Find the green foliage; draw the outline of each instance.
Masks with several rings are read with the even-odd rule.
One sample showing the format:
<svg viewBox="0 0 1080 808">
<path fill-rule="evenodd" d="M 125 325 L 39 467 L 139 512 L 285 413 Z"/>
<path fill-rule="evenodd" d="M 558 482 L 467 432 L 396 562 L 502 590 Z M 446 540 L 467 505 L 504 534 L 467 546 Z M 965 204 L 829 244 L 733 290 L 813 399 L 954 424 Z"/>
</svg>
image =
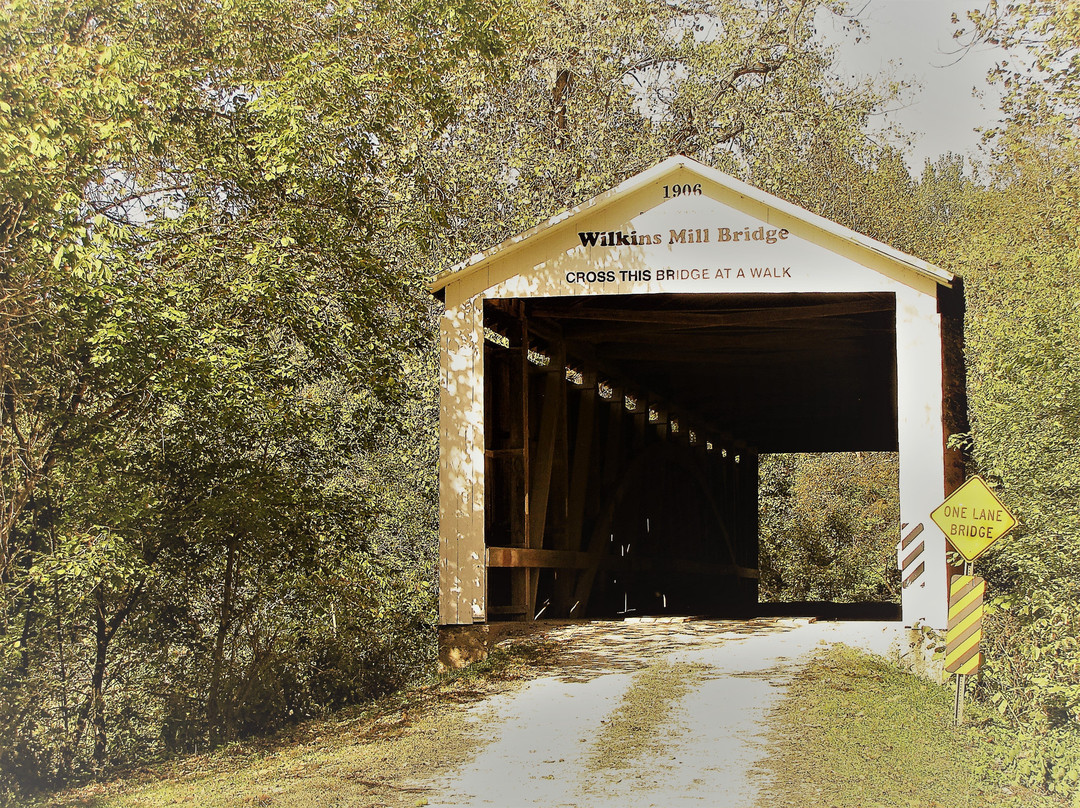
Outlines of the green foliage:
<svg viewBox="0 0 1080 808">
<path fill-rule="evenodd" d="M 1074 0 L 990 0 L 984 8 L 970 12 L 955 37 L 968 44 L 985 43 L 999 46 L 1019 58 L 1001 61 L 988 77 L 1002 84 L 1005 92 L 1002 105 L 1010 126 L 1039 126 L 1050 120 L 1069 117 L 1074 121 L 1080 105 L 1080 15 Z"/>
<path fill-rule="evenodd" d="M 1080 326 L 1080 250 L 1077 245 L 1080 193 L 1075 168 L 1080 154 L 1076 138 L 1077 90 L 1076 42 L 1080 41 L 1080 18 L 1074 3 L 1047 2 L 989 4 L 984 12 L 970 15 L 974 35 L 1022 52 L 1019 71 L 1003 63 L 994 77 L 1003 81 L 1007 119 L 991 140 L 994 159 L 985 188 L 970 188 L 956 198 L 964 204 L 941 254 L 964 275 L 968 309 L 966 327 L 971 434 L 964 437 L 977 469 L 997 484 L 1000 496 L 1019 518 L 1019 527 L 981 562 L 978 571 L 989 579 L 997 610 L 987 625 L 980 695 L 1011 723 L 1002 764 L 1014 779 L 1075 798 L 1080 792 L 1080 683 L 1078 560 L 1080 556 L 1080 364 L 1076 345 Z"/>
<path fill-rule="evenodd" d="M 434 390 L 429 309 L 420 265 L 400 260 L 403 235 L 422 232 L 433 215 L 418 147 L 444 130 L 455 109 L 455 96 L 444 76 L 453 68 L 485 76 L 518 19 L 511 9 L 487 2 L 318 5 L 296 0 L 176 4 L 85 0 L 61 5 L 15 0 L 0 14 L 0 552 L 0 789 L 28 788 L 281 725 L 400 685 L 433 665 Z"/>
<path fill-rule="evenodd" d="M 861 131 L 862 123 L 884 96 L 873 87 L 849 87 L 831 74 L 831 55 L 814 35 L 815 14 L 843 14 L 843 4 L 817 1 L 748 3 L 737 0 L 658 4 L 640 0 L 579 0 L 555 4 L 530 0 L 522 6 L 528 23 L 522 44 L 507 55 L 497 80 L 481 81 L 468 69 L 450 75 L 461 114 L 431 143 L 422 158 L 434 183 L 428 194 L 449 201 L 445 218 L 433 222 L 433 241 L 422 255 L 442 270 L 448 259 L 463 259 L 611 187 L 673 153 L 686 154 L 783 194 L 796 188 L 781 179 L 792 174 L 808 180 L 814 173 L 812 158 L 818 150 L 839 154 L 855 148 L 860 159 L 877 152 Z"/>
<path fill-rule="evenodd" d="M 831 601 L 835 602 L 892 601 L 899 600 L 899 576 L 896 565 L 895 546 L 899 514 L 897 457 L 892 453 L 770 454 L 761 457 L 759 496 L 760 526 L 759 530 L 760 596 L 765 601 Z"/>
<path fill-rule="evenodd" d="M 969 388 L 971 392 L 975 457 L 983 471 L 1000 480 L 1004 493 L 1021 512 L 1023 529 L 1008 546 L 1015 575 L 1045 582 L 1058 577 L 1057 564 L 1070 563 L 1063 544 L 1074 540 L 1080 530 L 1080 466 L 1076 448 L 1080 430 L 1080 364 L 1074 344 L 1080 322 L 1080 283 L 1077 279 L 1078 256 L 1075 241 L 1077 185 L 1071 169 L 1077 155 L 1075 146 L 1063 143 L 1049 149 L 1054 132 L 1040 132 L 1003 142 L 1009 156 L 995 177 L 999 186 L 980 194 L 969 209 L 963 243 L 955 249 L 963 267 L 968 299 Z"/>
<path fill-rule="evenodd" d="M 972 453 L 979 470 L 999 483 L 1001 496 L 1021 521 L 1017 530 L 988 556 L 980 570 L 1001 595 L 1001 612 L 989 625 L 983 695 L 1015 723 L 1016 746 L 1010 760 L 1017 778 L 1071 795 L 1078 792 L 1076 765 L 1080 748 L 1080 657 L 1076 635 L 1080 541 L 1080 367 L 1075 340 L 1080 330 L 1077 230 L 1076 144 L 1067 131 L 1055 125 L 1014 127 L 1000 136 L 994 186 L 977 195 L 968 208 L 964 232 L 955 251 L 962 262 L 968 300 L 969 391 L 972 417 Z"/>
<path fill-rule="evenodd" d="M 988 611 L 983 648 L 985 662 L 980 672 L 979 692 L 1003 721 L 1002 729 L 995 733 L 998 759 L 996 767 L 1009 782 L 1073 797 L 1080 789 L 1080 630 L 1075 602 L 1059 602 L 1045 592 L 1034 591 L 1018 601 L 1012 596 L 999 597 Z"/>
<path fill-rule="evenodd" d="M 896 88 L 848 87 L 831 75 L 831 56 L 814 37 L 814 14 L 844 14 L 842 4 L 717 1 L 655 5 L 642 1 L 503 4 L 500 0 L 314 3 L 298 0 L 174 3 L 11 0 L 0 13 L 0 789 L 36 786 L 275 727 L 400 685 L 432 664 L 435 501 L 433 327 L 424 281 L 434 271 L 580 202 L 673 152 L 690 154 L 863 232 L 962 272 L 967 286 L 972 459 L 1021 518 L 1021 528 L 981 569 L 1007 598 L 992 623 L 983 692 L 1024 730 L 1016 738 L 1071 744 L 1077 720 L 1076 614 L 1080 524 L 1080 390 L 1075 113 L 1077 16 L 1069 3 L 995 4 L 974 20 L 977 31 L 1013 47 L 1035 42 L 1040 74 L 1008 76 L 1010 122 L 997 139 L 997 163 L 982 189 L 949 157 L 913 181 L 896 152 L 863 136 L 865 119 Z M 775 457 L 764 464 L 763 584 L 776 598 L 895 598 L 895 461 L 887 455 Z M 1018 776 L 1068 791 L 1075 759 L 1065 747 L 1053 757 L 1013 757 Z"/>
<path fill-rule="evenodd" d="M 769 805 L 825 805 L 837 808 L 863 808 L 867 806 L 966 806 L 1041 806 L 1047 808 L 1063 805 L 1058 799 L 1005 784 L 993 765 L 1004 737 L 969 705 L 966 726 L 953 726 L 953 690 L 906 671 L 891 662 L 837 645 L 818 654 L 795 678 L 773 716 L 773 745 L 764 766 L 772 778 L 764 796 Z"/>
</svg>

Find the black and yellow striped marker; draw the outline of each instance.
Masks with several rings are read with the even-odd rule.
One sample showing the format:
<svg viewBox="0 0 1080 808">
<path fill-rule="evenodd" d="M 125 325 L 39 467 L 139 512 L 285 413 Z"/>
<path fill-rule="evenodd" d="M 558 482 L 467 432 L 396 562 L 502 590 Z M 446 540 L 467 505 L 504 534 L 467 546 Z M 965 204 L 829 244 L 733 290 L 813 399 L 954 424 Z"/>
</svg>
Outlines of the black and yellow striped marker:
<svg viewBox="0 0 1080 808">
<path fill-rule="evenodd" d="M 980 648 L 982 633 L 983 602 L 986 587 L 985 579 L 972 575 L 953 575 L 950 582 L 949 612 L 946 639 L 946 651 L 945 668 L 947 672 L 964 675 L 972 673 L 980 667 L 982 659 Z"/>
</svg>

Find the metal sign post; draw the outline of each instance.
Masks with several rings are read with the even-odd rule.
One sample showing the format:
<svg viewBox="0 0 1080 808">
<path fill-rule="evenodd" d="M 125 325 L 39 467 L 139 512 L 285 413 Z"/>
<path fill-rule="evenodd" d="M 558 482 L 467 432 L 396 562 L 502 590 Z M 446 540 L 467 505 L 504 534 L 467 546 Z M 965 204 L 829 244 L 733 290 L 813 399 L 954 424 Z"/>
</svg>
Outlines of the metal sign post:
<svg viewBox="0 0 1080 808">
<path fill-rule="evenodd" d="M 963 722 L 963 711 L 967 673 L 959 671 L 956 676 L 956 693 L 954 709 L 954 726 L 959 727 Z M 947 661 L 948 659 L 948 642 L 953 629 L 953 606 L 952 597 L 950 593 L 950 619 L 949 634 L 947 634 Z M 972 573 L 973 566 L 971 562 L 965 561 L 963 569 L 963 577 L 975 578 Z M 980 595 L 978 606 L 979 616 L 977 620 L 979 625 L 978 630 L 980 636 L 976 643 L 976 648 L 981 639 L 981 603 L 982 599 Z M 976 652 L 976 669 L 981 662 L 981 652 Z M 983 583 L 983 590 L 986 584 L 980 579 L 976 579 Z"/>
<path fill-rule="evenodd" d="M 954 708 L 954 726 L 959 727 L 963 722 L 963 703 L 965 691 L 966 674 L 958 674 L 956 677 L 956 692 Z"/>
</svg>

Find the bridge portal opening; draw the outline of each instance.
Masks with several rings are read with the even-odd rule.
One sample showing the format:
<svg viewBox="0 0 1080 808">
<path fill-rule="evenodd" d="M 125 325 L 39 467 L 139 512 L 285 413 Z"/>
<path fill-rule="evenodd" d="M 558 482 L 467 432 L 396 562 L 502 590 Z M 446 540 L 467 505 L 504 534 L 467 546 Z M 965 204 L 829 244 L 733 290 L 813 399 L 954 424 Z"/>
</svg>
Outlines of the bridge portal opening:
<svg viewBox="0 0 1080 808">
<path fill-rule="evenodd" d="M 897 446 L 895 294 L 790 294 L 670 294 L 487 300 L 484 305 L 485 465 L 485 535 L 488 620 L 672 614 L 731 614 L 752 611 L 758 600 L 758 456 L 766 452 L 895 451 Z"/>
</svg>

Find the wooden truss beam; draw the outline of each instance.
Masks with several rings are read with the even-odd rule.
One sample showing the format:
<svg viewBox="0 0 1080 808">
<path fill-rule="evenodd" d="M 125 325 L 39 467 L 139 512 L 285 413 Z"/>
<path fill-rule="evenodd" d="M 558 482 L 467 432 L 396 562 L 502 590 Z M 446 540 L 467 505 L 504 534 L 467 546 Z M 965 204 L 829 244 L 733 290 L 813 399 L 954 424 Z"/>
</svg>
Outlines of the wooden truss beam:
<svg viewBox="0 0 1080 808">
<path fill-rule="evenodd" d="M 758 578 L 760 571 L 735 564 L 722 564 L 661 556 L 603 557 L 597 561 L 591 553 L 586 552 L 508 547 L 488 547 L 487 552 L 487 566 L 493 568 L 512 568 L 579 570 L 587 570 L 597 566 L 604 569 L 624 570 L 636 568 L 660 569 L 685 574 L 709 574 L 732 575 L 748 578 Z"/>
<path fill-rule="evenodd" d="M 529 319 L 527 304 L 492 302 L 492 328 L 507 340 L 505 344 L 521 367 L 521 402 L 508 431 L 487 452 L 492 459 L 522 457 L 524 480 L 512 487 L 525 491 L 524 513 L 511 518 L 509 541 L 487 547 L 486 566 L 507 571 L 509 590 L 490 606 L 490 614 L 532 619 L 545 612 L 552 617 L 585 613 L 599 571 L 632 574 L 722 575 L 754 579 L 758 571 L 742 564 L 736 549 L 742 526 L 731 524 L 716 497 L 706 459 L 741 444 L 689 408 L 632 383 L 617 363 L 599 362 L 590 344 L 566 339 L 558 323 Z M 685 455 L 703 515 L 718 543 L 719 559 L 710 551 L 706 558 L 666 556 L 662 549 L 624 556 L 611 554 L 609 539 L 621 504 L 658 456 L 649 446 Z M 544 592 L 551 597 L 537 612 L 541 576 L 545 576 Z M 535 350 L 550 358 L 546 365 L 535 363 Z M 600 384 L 611 387 L 611 397 L 600 396 Z M 716 453 L 706 453 L 708 442 Z M 501 397 L 513 402 L 513 393 Z"/>
</svg>

